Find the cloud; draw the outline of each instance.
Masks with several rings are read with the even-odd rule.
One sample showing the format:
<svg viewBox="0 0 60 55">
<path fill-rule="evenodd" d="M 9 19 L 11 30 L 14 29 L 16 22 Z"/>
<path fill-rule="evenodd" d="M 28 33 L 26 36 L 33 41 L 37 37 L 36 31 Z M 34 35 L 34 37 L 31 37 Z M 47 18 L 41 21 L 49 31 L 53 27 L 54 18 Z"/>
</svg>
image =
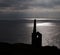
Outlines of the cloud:
<svg viewBox="0 0 60 55">
<path fill-rule="evenodd" d="M 28 17 L 29 16 L 30 17 L 30 16 L 33 17 L 33 16 L 38 16 L 39 18 L 43 12 L 43 16 L 45 16 L 46 13 L 48 13 L 50 15 L 50 13 L 52 14 L 53 13 L 53 14 L 57 12 L 58 15 L 58 12 L 60 12 L 60 0 L 0 0 L 0 14 L 3 14 L 4 15 L 5 13 L 9 14 L 9 13 L 12 14 L 12 13 L 17 13 L 17 14 L 20 14 L 20 17 L 22 13 L 22 16 L 24 17 L 25 16 Z M 35 13 L 37 13 L 35 14 Z M 26 14 L 26 15 L 25 15 Z M 39 14 L 40 14 L 40 15 Z M 7 16 L 7 15 L 6 16 Z M 46 16 L 47 16 L 47 15 Z"/>
<path fill-rule="evenodd" d="M 12 5 L 13 3 L 14 5 L 14 1 L 12 0 L 0 0 L 0 7 L 8 7 Z"/>
<path fill-rule="evenodd" d="M 55 6 L 56 5 L 60 5 L 60 0 L 35 0 L 35 6 L 37 3 L 37 6 L 49 7 Z"/>
<path fill-rule="evenodd" d="M 31 6 L 34 7 L 38 6 L 39 7 L 49 7 L 47 8 L 52 7 L 53 7 L 57 5 L 60 5 L 60 0 L 0 0 L 0 9 L 2 7 L 6 8 L 4 7 L 16 7 L 18 9 L 27 9 Z"/>
<path fill-rule="evenodd" d="M 8 7 L 14 7 L 18 9 L 27 9 L 29 4 L 28 5 L 29 1 L 30 0 L 0 0 L 0 9 L 4 9 Z"/>
<path fill-rule="evenodd" d="M 21 9 L 21 10 L 24 9 L 22 10 L 26 9 L 30 9 L 31 7 L 35 8 L 33 7 L 38 7 L 42 8 L 40 7 L 48 8 L 52 8 L 56 6 L 60 5 L 60 0 L 0 0 L 0 9 L 6 9 L 4 8 L 11 7 L 9 8 L 14 7 L 14 9 L 18 9 L 16 10 Z"/>
</svg>

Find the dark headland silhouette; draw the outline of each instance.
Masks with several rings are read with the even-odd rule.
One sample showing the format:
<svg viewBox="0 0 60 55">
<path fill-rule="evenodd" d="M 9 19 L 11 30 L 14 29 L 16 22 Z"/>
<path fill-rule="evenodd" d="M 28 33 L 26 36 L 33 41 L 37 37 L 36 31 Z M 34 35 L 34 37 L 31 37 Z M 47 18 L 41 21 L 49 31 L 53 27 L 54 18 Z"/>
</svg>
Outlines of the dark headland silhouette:
<svg viewBox="0 0 60 55">
<path fill-rule="evenodd" d="M 60 55 L 60 49 L 56 48 L 58 47 L 52 46 L 44 46 L 43 48 L 42 43 L 42 34 L 36 31 L 36 18 L 34 21 L 34 24 L 32 36 L 32 44 L 16 43 L 14 44 L 4 43 L 0 42 L 0 55 L 2 54 L 5 55 L 5 54 L 8 55 L 26 55 L 24 54 L 29 55 L 46 55 L 44 54 L 49 55 Z"/>
</svg>

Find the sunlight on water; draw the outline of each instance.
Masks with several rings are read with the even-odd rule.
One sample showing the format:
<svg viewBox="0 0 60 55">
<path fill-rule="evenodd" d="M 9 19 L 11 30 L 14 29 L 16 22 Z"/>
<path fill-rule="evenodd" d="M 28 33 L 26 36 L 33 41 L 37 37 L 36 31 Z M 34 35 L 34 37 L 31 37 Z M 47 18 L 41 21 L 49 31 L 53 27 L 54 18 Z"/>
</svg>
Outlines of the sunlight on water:
<svg viewBox="0 0 60 55">
<path fill-rule="evenodd" d="M 39 26 L 56 26 L 52 24 L 54 23 L 47 22 L 43 22 L 45 23 L 38 23 L 36 24 L 37 28 Z M 33 23 L 30 23 L 26 25 L 29 27 L 33 27 Z"/>
<path fill-rule="evenodd" d="M 60 43 L 59 45 L 60 41 L 60 36 L 59 38 L 60 34 L 60 29 L 58 28 L 60 28 L 59 24 L 50 22 L 43 22 L 41 23 L 37 23 L 36 28 L 36 30 L 40 32 L 41 34 L 42 32 L 42 46 L 47 46 L 45 45 L 54 46 L 58 46 L 56 47 L 60 48 Z M 31 23 L 27 24 L 27 26 L 28 27 L 32 28 L 33 31 L 33 24 L 34 23 Z"/>
<path fill-rule="evenodd" d="M 30 19 L 26 18 L 24 19 L 27 20 L 35 20 L 33 19 L 40 20 L 60 20 L 58 17 L 58 19 L 56 18 L 28 18 Z"/>
<path fill-rule="evenodd" d="M 51 26 L 53 24 L 49 23 L 37 23 L 37 26 Z"/>
</svg>

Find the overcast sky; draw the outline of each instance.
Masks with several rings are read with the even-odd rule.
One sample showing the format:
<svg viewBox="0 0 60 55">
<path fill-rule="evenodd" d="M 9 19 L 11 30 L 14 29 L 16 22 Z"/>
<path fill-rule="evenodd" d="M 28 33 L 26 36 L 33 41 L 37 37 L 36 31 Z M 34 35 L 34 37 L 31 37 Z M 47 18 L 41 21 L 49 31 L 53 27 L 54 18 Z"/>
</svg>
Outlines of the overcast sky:
<svg viewBox="0 0 60 55">
<path fill-rule="evenodd" d="M 6 19 L 14 19 L 12 20 L 16 19 L 20 19 L 22 17 L 43 17 L 56 18 L 60 18 L 60 0 L 0 0 L 0 20 L 3 19 L 3 20 Z"/>
</svg>

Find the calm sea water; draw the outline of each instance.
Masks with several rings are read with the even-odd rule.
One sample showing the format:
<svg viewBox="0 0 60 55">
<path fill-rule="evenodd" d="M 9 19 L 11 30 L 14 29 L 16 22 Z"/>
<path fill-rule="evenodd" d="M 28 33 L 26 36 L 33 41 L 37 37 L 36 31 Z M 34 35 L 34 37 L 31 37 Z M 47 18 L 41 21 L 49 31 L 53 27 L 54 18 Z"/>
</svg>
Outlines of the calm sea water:
<svg viewBox="0 0 60 55">
<path fill-rule="evenodd" d="M 19 20 L 13 21 L 9 20 L 11 21 L 5 20 L 4 21 L 0 21 L 0 42 L 4 42 L 13 43 L 24 43 L 31 44 L 31 38 L 33 37 L 31 37 L 33 30 L 32 32 L 33 28 L 33 20 Z M 57 20 L 50 21 L 52 20 L 48 21 L 50 20 L 44 20 L 46 21 L 42 20 L 38 20 L 37 23 L 37 32 L 38 30 L 41 34 L 42 32 L 42 46 L 47 46 L 45 45 L 53 46 L 53 45 L 58 47 L 59 49 L 60 47 L 60 21 L 59 20 L 55 21 Z"/>
</svg>

